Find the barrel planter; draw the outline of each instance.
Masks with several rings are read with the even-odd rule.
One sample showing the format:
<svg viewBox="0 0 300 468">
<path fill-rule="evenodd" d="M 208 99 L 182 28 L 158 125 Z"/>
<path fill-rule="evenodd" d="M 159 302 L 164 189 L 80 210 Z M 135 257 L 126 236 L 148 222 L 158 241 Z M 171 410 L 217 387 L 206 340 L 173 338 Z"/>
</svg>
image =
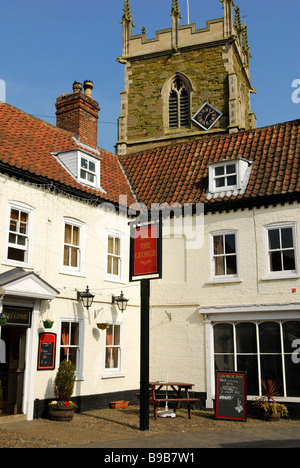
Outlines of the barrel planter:
<svg viewBox="0 0 300 468">
<path fill-rule="evenodd" d="M 49 413 L 49 419 L 54 421 L 65 422 L 69 422 L 73 420 L 73 418 L 75 411 L 75 407 L 63 407 L 65 406 L 59 407 L 54 406 L 50 406 L 48 407 Z"/>
</svg>

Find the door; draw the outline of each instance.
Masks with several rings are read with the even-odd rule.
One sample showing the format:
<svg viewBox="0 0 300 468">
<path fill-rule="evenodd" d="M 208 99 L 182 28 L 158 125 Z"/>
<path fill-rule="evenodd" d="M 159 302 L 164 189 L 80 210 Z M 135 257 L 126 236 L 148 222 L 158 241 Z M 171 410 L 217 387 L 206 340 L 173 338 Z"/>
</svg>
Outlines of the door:
<svg viewBox="0 0 300 468">
<path fill-rule="evenodd" d="M 8 325 L 1 327 L 1 339 L 5 346 L 6 355 L 4 362 L 0 362 L 0 377 L 2 393 L 0 397 L 0 409 L 1 413 L 18 414 L 22 413 L 23 390 L 24 382 L 25 360 L 26 338 L 26 328 L 19 326 Z"/>
</svg>

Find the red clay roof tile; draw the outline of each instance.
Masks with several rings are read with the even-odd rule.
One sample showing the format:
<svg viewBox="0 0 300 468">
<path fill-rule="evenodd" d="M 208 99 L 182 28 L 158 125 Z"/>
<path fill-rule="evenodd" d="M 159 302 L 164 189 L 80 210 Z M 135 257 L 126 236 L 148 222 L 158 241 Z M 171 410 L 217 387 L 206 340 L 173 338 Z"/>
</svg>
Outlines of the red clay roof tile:
<svg viewBox="0 0 300 468">
<path fill-rule="evenodd" d="M 4 103 L 0 103 L 0 161 L 6 164 L 36 176 L 40 176 L 66 186 L 86 193 L 114 203 L 119 203 L 119 195 L 126 195 L 128 204 L 134 203 L 135 199 L 120 165 L 117 156 L 104 150 L 99 149 L 101 161 L 101 186 L 105 191 L 105 193 L 83 185 L 77 182 L 64 168 L 52 154 L 79 148 L 78 144 L 71 133 L 61 129 L 29 115 L 22 111 Z"/>
</svg>

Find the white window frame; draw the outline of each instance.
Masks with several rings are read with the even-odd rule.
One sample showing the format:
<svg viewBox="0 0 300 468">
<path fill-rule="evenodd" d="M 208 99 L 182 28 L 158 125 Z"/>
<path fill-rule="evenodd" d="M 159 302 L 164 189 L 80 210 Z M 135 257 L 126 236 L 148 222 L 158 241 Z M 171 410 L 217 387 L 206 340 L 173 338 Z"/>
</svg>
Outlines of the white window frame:
<svg viewBox="0 0 300 468">
<path fill-rule="evenodd" d="M 85 225 L 81 222 L 72 218 L 65 217 L 63 221 L 62 244 L 62 252 L 61 268 L 60 273 L 67 274 L 82 276 L 84 275 L 83 266 L 84 268 L 84 246 L 85 228 L 84 230 Z M 75 267 L 64 265 L 64 258 L 65 236 L 65 228 L 66 224 L 79 228 L 79 254 L 78 265 Z"/>
<path fill-rule="evenodd" d="M 123 262 L 124 256 L 124 234 L 118 231 L 113 230 L 109 230 L 107 231 L 106 242 L 106 275 L 105 279 L 109 281 L 118 282 L 124 282 L 124 260 Z M 112 254 L 108 252 L 109 240 L 110 237 L 116 239 L 116 238 L 120 240 L 120 246 L 119 267 L 119 271 L 117 275 L 110 273 L 108 273 L 108 256 Z"/>
<path fill-rule="evenodd" d="M 298 261 L 297 238 L 297 230 L 295 222 L 285 222 L 281 223 L 275 223 L 264 226 L 264 232 L 265 254 L 265 259 L 266 277 L 263 279 L 279 279 L 288 278 L 299 277 L 299 265 Z M 293 241 L 293 245 L 295 264 L 295 269 L 291 270 L 271 271 L 270 263 L 270 259 L 269 238 L 268 234 L 270 230 L 279 230 L 291 227 L 292 231 Z M 282 248 L 277 250 L 282 252 L 286 249 Z M 289 248 L 285 250 L 290 250 Z"/>
<path fill-rule="evenodd" d="M 69 325 L 72 323 L 78 323 L 79 327 L 78 336 L 78 341 L 77 352 L 76 365 L 75 376 L 76 380 L 83 380 L 83 374 L 82 376 L 83 366 L 83 354 L 84 332 L 84 319 L 79 318 L 65 317 L 60 317 L 59 329 L 58 344 L 59 349 L 57 355 L 57 367 L 59 366 L 60 360 L 61 348 L 63 347 L 61 344 L 61 339 L 62 323 L 65 322 L 69 323 Z"/>
<path fill-rule="evenodd" d="M 229 282 L 240 281 L 239 251 L 239 240 L 238 231 L 234 230 L 224 230 L 220 231 L 210 232 L 210 254 L 211 276 L 211 282 L 215 283 L 218 282 Z M 215 269 L 215 258 L 216 256 L 214 252 L 214 241 L 215 237 L 220 236 L 225 236 L 228 235 L 235 235 L 235 246 L 236 250 L 235 253 L 237 274 L 231 274 L 217 275 Z M 224 254 L 223 257 L 229 256 L 229 254 Z"/>
<path fill-rule="evenodd" d="M 222 161 L 218 163 L 211 164 L 209 167 L 209 190 L 211 193 L 239 189 L 241 185 L 240 168 L 239 161 L 235 160 L 233 161 Z M 225 180 L 232 176 L 236 176 L 236 184 L 232 184 L 230 185 L 226 183 L 221 187 L 217 187 L 216 182 L 219 179 L 224 178 Z M 231 174 L 226 174 L 226 167 L 231 165 L 235 165 L 235 172 Z M 224 168 L 224 174 L 216 177 L 215 170 L 220 167 Z"/>
<path fill-rule="evenodd" d="M 106 338 L 107 330 L 105 330 L 104 351 L 104 372 L 101 378 L 123 377 L 124 375 L 122 371 L 123 367 L 123 352 L 124 354 L 123 347 L 123 323 L 124 322 L 120 321 L 110 320 L 112 321 L 108 321 L 109 325 L 113 326 L 113 334 L 115 325 L 120 327 L 120 341 L 118 355 L 118 360 L 119 364 L 117 368 L 116 367 L 110 368 L 106 368 L 106 347 L 111 345 L 106 345 Z"/>
<path fill-rule="evenodd" d="M 83 184 L 94 187 L 100 187 L 100 160 L 99 160 L 79 151 L 78 154 L 78 181 Z M 92 162 L 95 166 L 95 170 L 94 172 L 89 170 L 89 169 L 82 168 L 81 163 L 82 159 L 85 159 L 88 163 Z M 81 177 L 81 170 L 84 170 L 88 174 L 92 174 L 94 177 L 94 182 L 89 181 L 85 178 Z"/>
<path fill-rule="evenodd" d="M 21 202 L 9 201 L 8 206 L 8 214 L 7 229 L 5 251 L 5 255 L 3 263 L 15 266 L 21 266 L 25 267 L 32 268 L 32 257 L 33 235 L 34 212 L 34 208 L 28 205 Z M 27 228 L 26 239 L 26 245 L 24 249 L 15 245 L 18 245 L 9 243 L 10 223 L 11 211 L 14 210 L 25 212 L 28 216 Z M 21 261 L 8 258 L 8 249 L 9 247 L 22 250 L 26 252 L 24 261 Z"/>
</svg>

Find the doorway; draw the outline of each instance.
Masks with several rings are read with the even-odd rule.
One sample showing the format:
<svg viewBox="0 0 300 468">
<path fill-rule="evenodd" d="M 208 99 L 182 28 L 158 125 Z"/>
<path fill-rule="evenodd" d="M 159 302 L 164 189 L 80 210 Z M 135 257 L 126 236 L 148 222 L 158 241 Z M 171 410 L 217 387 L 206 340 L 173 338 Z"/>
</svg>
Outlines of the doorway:
<svg viewBox="0 0 300 468">
<path fill-rule="evenodd" d="M 22 414 L 23 392 L 24 383 L 25 361 L 26 339 L 26 328 L 21 326 L 13 325 L 7 325 L 2 327 L 1 328 L 1 342 L 4 348 L 5 344 L 5 359 L 2 358 L 0 364 L 0 380 L 1 384 L 0 401 L 0 415 L 13 414 Z"/>
</svg>

